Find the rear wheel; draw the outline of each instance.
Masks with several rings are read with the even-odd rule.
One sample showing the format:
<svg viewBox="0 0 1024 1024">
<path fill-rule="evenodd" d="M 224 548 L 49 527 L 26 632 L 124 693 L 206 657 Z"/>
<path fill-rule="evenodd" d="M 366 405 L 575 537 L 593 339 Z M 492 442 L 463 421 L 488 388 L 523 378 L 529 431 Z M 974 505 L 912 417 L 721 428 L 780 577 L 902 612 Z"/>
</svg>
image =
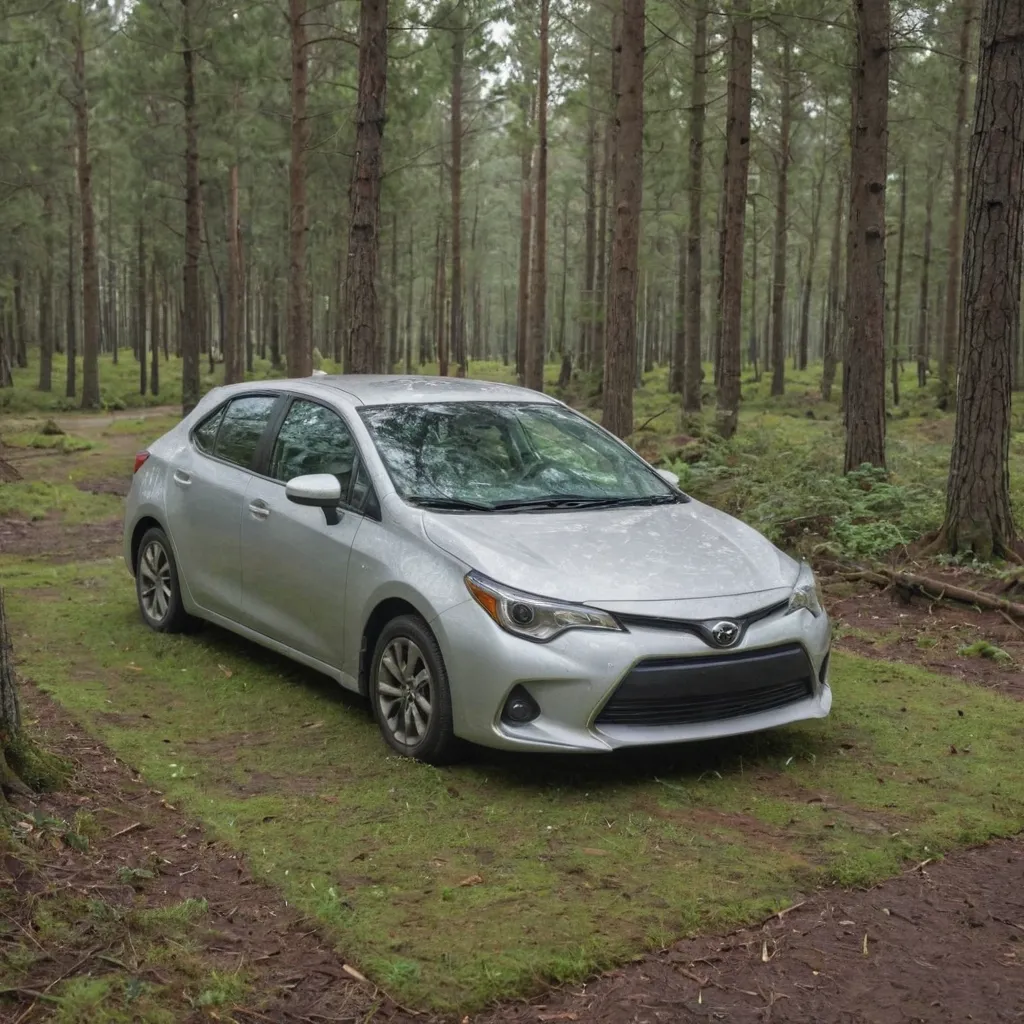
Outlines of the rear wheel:
<svg viewBox="0 0 1024 1024">
<path fill-rule="evenodd" d="M 143 619 L 149 627 L 159 632 L 174 633 L 191 631 L 199 624 L 197 619 L 187 613 L 183 605 L 177 568 L 170 542 L 161 528 L 153 527 L 146 531 L 139 545 L 135 575 L 138 604 Z"/>
<path fill-rule="evenodd" d="M 436 640 L 424 621 L 416 615 L 397 617 L 386 626 L 378 639 L 370 667 L 369 694 L 374 714 L 384 739 L 398 753 L 435 765 L 450 763 L 458 757 L 459 743 L 454 733 L 451 699 L 447 676 Z"/>
</svg>

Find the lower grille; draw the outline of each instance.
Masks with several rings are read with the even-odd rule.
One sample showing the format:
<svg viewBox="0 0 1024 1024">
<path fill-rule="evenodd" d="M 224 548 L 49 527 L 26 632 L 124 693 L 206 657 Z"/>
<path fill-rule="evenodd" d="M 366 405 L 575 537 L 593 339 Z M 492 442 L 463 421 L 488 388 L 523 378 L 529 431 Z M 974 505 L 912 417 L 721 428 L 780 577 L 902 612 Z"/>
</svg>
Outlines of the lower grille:
<svg viewBox="0 0 1024 1024">
<path fill-rule="evenodd" d="M 650 726 L 691 724 L 743 716 L 776 709 L 805 699 L 813 694 L 813 672 L 805 651 L 798 643 L 754 652 L 685 659 L 660 659 L 641 662 L 624 679 L 596 718 L 597 725 L 641 725 Z"/>
</svg>

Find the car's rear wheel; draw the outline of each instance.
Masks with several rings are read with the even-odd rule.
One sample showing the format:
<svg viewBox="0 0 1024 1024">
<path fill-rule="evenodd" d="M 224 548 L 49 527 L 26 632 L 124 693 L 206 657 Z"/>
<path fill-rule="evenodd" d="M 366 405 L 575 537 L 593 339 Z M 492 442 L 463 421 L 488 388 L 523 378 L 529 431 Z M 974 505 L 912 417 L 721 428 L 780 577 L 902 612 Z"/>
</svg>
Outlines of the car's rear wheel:
<svg viewBox="0 0 1024 1024">
<path fill-rule="evenodd" d="M 437 641 L 424 621 L 415 615 L 399 616 L 387 624 L 377 640 L 369 672 L 369 693 L 374 715 L 385 740 L 398 753 L 435 765 L 450 763 L 458 757 L 459 743 L 454 733 L 451 698 L 447 675 Z"/>
<path fill-rule="evenodd" d="M 163 530 L 153 526 L 143 535 L 138 550 L 135 573 L 137 598 L 142 617 L 146 624 L 158 632 L 174 633 L 191 631 L 198 625 L 198 621 L 186 612 L 183 604 L 177 567 L 169 540 Z"/>
</svg>

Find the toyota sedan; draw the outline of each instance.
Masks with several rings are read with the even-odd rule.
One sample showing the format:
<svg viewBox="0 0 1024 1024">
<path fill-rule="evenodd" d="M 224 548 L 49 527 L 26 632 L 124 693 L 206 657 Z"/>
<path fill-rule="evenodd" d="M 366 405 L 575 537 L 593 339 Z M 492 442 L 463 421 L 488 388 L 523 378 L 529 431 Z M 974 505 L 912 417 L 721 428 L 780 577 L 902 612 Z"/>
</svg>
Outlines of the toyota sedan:
<svg viewBox="0 0 1024 1024">
<path fill-rule="evenodd" d="M 830 626 L 812 572 L 740 521 L 686 496 L 671 472 L 656 470 L 618 439 L 555 399 L 521 388 L 478 381 L 422 377 L 324 376 L 217 387 L 182 422 L 137 456 L 125 520 L 124 549 L 144 621 L 156 631 L 183 632 L 207 620 L 314 668 L 368 699 L 383 737 L 394 751 L 436 764 L 452 760 L 463 741 L 525 751 L 602 752 L 624 747 L 693 741 L 760 730 L 828 715 Z"/>
</svg>

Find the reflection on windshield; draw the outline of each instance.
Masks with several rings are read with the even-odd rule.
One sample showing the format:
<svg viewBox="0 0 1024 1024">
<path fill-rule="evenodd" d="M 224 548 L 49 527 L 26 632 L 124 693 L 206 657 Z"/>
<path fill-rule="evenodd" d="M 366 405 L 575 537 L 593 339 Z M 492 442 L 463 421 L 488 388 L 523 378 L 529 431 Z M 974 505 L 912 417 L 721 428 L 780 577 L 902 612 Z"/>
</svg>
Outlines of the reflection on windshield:
<svg viewBox="0 0 1024 1024">
<path fill-rule="evenodd" d="M 526 508 L 565 508 L 635 502 L 642 504 L 675 501 L 677 494 L 637 456 L 611 439 L 585 418 L 557 405 L 542 403 L 459 402 L 455 403 L 398 404 L 359 409 L 398 492 L 407 500 L 438 509 L 460 511 Z"/>
</svg>

